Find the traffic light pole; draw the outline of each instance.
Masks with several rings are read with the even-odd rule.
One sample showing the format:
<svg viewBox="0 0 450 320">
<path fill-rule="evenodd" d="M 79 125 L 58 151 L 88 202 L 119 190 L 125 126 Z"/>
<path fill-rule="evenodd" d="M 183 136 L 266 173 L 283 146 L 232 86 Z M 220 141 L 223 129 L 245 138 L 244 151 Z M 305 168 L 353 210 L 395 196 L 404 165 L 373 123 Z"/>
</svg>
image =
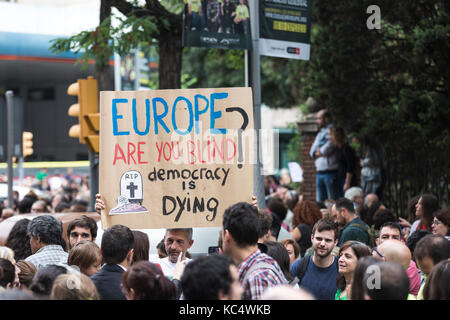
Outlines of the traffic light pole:
<svg viewBox="0 0 450 320">
<path fill-rule="evenodd" d="M 90 172 L 89 184 L 90 190 L 90 211 L 93 212 L 95 211 L 95 196 L 98 192 L 99 188 L 99 161 L 98 154 L 93 152 L 89 152 Z"/>
<path fill-rule="evenodd" d="M 8 207 L 13 209 L 13 164 L 12 160 L 13 156 L 14 138 L 14 125 L 13 92 L 9 89 L 5 94 L 6 98 L 7 112 L 7 164 L 8 168 L 7 172 L 8 178 Z"/>
</svg>

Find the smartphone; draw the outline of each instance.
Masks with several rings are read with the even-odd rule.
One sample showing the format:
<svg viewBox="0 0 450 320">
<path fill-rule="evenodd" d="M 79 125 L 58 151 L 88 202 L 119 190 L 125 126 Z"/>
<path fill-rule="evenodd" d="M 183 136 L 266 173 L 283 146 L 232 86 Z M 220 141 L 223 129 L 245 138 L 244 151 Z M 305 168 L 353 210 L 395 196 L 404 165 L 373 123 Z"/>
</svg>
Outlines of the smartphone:
<svg viewBox="0 0 450 320">
<path fill-rule="evenodd" d="M 208 249 L 208 255 L 215 255 L 220 253 L 219 251 L 219 247 L 217 246 L 210 246 Z"/>
</svg>

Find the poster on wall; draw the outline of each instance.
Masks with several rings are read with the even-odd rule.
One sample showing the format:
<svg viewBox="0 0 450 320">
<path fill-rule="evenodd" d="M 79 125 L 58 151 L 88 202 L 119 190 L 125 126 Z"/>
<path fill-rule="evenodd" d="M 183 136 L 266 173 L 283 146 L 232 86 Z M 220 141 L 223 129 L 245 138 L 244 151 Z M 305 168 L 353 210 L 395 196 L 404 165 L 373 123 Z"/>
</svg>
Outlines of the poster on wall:
<svg viewBox="0 0 450 320">
<path fill-rule="evenodd" d="M 251 50 L 250 14 L 251 4 L 254 0 L 185 0 L 183 15 L 183 47 L 201 47 L 227 49 L 240 49 Z"/>
<path fill-rule="evenodd" d="M 260 0 L 259 14 L 260 24 L 260 30 L 259 49 L 261 55 L 304 60 L 309 60 L 310 54 L 310 39 L 311 27 L 312 5 L 312 0 Z"/>
<path fill-rule="evenodd" d="M 122 224 L 135 229 L 202 227 L 221 227 L 223 213 L 226 208 L 240 201 L 250 202 L 253 192 L 254 146 L 252 88 L 215 88 L 209 89 L 153 90 L 147 91 L 103 91 L 100 95 L 100 146 L 99 189 L 107 208 L 101 212 L 102 225 L 105 229 L 115 224 Z"/>
</svg>

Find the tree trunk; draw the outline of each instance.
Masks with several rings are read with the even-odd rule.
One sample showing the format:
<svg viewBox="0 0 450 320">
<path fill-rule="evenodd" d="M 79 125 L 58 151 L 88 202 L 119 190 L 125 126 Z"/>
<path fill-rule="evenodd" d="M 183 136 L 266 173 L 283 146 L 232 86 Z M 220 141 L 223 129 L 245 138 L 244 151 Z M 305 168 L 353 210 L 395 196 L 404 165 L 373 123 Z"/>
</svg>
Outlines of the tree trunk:
<svg viewBox="0 0 450 320">
<path fill-rule="evenodd" d="M 159 89 L 177 89 L 181 88 L 181 78 L 182 56 L 182 42 L 181 33 L 175 32 L 166 32 L 158 38 L 159 46 Z"/>
<path fill-rule="evenodd" d="M 102 66 L 99 66 L 99 63 L 96 63 L 95 73 L 95 77 L 98 82 L 98 87 L 99 91 L 110 91 L 114 90 L 114 72 L 110 70 L 112 68 L 109 64 L 109 57 L 103 61 Z M 100 24 L 107 18 L 111 15 L 111 0 L 101 0 L 100 9 Z"/>
</svg>

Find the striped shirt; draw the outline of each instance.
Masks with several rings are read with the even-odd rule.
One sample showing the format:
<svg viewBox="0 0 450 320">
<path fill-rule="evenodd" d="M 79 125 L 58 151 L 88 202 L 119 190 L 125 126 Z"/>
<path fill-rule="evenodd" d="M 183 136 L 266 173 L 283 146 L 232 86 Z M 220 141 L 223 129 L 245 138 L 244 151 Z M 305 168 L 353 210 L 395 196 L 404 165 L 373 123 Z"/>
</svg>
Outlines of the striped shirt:
<svg viewBox="0 0 450 320">
<path fill-rule="evenodd" d="M 267 288 L 282 284 L 287 284 L 288 282 L 284 276 L 277 262 L 271 257 L 263 253 L 259 250 L 258 249 L 240 264 L 238 272 L 240 282 L 244 290 L 244 294 L 247 299 L 255 300 L 260 299 L 262 294 Z"/>
</svg>

